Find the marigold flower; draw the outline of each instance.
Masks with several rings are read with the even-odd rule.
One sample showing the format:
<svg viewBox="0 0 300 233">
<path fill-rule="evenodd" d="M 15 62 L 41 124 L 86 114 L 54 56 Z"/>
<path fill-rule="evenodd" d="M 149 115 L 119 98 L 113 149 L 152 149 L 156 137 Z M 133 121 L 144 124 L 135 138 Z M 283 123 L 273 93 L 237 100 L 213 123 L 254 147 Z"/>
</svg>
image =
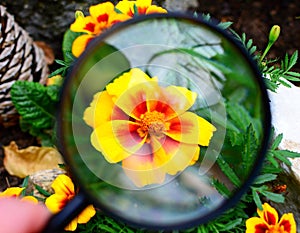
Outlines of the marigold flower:
<svg viewBox="0 0 300 233">
<path fill-rule="evenodd" d="M 116 5 L 116 9 L 125 14 L 131 17 L 134 17 L 135 15 L 139 15 L 157 13 L 167 13 L 167 10 L 161 7 L 154 5 L 152 5 L 152 0 L 135 0 L 137 1 L 122 0 Z"/>
<path fill-rule="evenodd" d="M 50 196 L 46 199 L 45 203 L 47 207 L 52 213 L 56 213 L 62 210 L 67 203 L 71 200 L 73 199 L 76 194 L 74 185 L 71 179 L 66 175 L 59 175 L 53 182 L 51 186 L 53 189 L 55 193 Z M 77 227 L 77 224 L 87 223 L 95 214 L 96 212 L 93 206 L 91 205 L 84 210 L 74 219 L 72 221 L 68 226 L 66 226 L 65 230 L 70 231 L 75 231 Z"/>
<path fill-rule="evenodd" d="M 171 86 L 163 87 L 159 85 L 156 77 L 152 78 L 139 69 L 134 68 L 107 85 L 106 90 L 96 94 L 89 107 L 84 111 L 84 119 L 86 123 L 94 129 L 91 138 L 91 142 L 95 149 L 101 152 L 107 161 L 111 163 L 115 163 L 122 162 L 122 167 L 129 178 L 133 181 L 136 186 L 141 187 L 149 184 L 162 183 L 165 179 L 166 174 L 174 175 L 188 166 L 194 164 L 198 159 L 200 151 L 199 145 L 208 146 L 210 140 L 215 130 L 214 126 L 204 119 L 193 113 L 187 111 L 194 103 L 197 97 L 197 94 L 183 87 L 175 86 Z"/>
<path fill-rule="evenodd" d="M 75 23 L 71 24 L 70 29 L 75 32 L 81 32 L 85 33 L 75 39 L 72 45 L 72 52 L 75 57 L 78 57 L 82 53 L 89 42 L 96 36 L 100 34 L 105 30 L 111 27 L 113 24 L 129 19 L 130 17 L 124 14 L 120 14 L 115 11 L 114 5 L 110 2 L 107 2 L 91 6 L 89 9 L 90 16 L 84 16 L 82 12 L 80 13 L 76 12 L 76 18 Z"/>
<path fill-rule="evenodd" d="M 292 213 L 284 214 L 278 222 L 278 218 L 279 219 L 277 211 L 267 203 L 263 203 L 263 210 L 257 210 L 259 217 L 253 217 L 247 220 L 246 223 L 246 233 L 296 233 L 296 223 L 295 221 Z"/>
<path fill-rule="evenodd" d="M 23 187 L 24 188 L 18 187 L 10 187 L 12 188 L 7 188 L 6 190 L 1 193 L 0 194 L 0 198 L 3 197 L 11 197 L 18 198 L 20 197 L 22 192 L 25 188 Z M 21 197 L 21 200 L 24 201 L 29 201 L 34 203 L 38 203 L 38 201 L 35 197 L 31 196 L 25 196 Z"/>
</svg>

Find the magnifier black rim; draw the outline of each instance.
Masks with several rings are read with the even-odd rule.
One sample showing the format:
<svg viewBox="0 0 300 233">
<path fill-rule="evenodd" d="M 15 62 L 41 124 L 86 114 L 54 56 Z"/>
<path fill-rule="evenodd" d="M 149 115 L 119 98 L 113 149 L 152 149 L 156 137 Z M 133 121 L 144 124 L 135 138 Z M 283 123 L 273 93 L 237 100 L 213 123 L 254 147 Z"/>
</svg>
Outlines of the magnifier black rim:
<svg viewBox="0 0 300 233">
<path fill-rule="evenodd" d="M 60 101 L 58 106 L 57 119 L 58 147 L 62 153 L 66 163 L 70 166 L 71 174 L 75 177 L 72 177 L 80 187 L 82 192 L 91 200 L 106 214 L 122 221 L 132 226 L 151 229 L 162 229 L 167 230 L 180 229 L 184 229 L 205 223 L 215 218 L 234 206 L 240 199 L 247 190 L 258 174 L 261 168 L 268 148 L 271 129 L 271 117 L 269 100 L 267 90 L 261 74 L 256 63 L 246 50 L 244 46 L 227 31 L 219 27 L 213 22 L 207 21 L 200 15 L 196 17 L 188 14 L 174 12 L 170 12 L 166 14 L 160 14 L 140 15 L 121 23 L 115 25 L 91 41 L 81 56 L 76 60 L 71 72 L 67 76 L 64 81 L 61 91 Z M 63 117 L 64 100 L 69 98 L 68 93 L 68 87 L 74 74 L 92 50 L 108 36 L 112 33 L 116 32 L 121 29 L 134 24 L 151 19 L 174 19 L 190 21 L 192 23 L 196 25 L 202 25 L 213 30 L 218 34 L 218 33 L 230 42 L 241 54 L 249 64 L 259 86 L 263 103 L 262 103 L 265 110 L 265 116 L 263 124 L 263 137 L 258 155 L 252 169 L 243 185 L 237 189 L 233 195 L 213 211 L 206 215 L 183 222 L 171 224 L 159 224 L 155 226 L 151 224 L 140 224 L 134 221 L 129 220 L 125 217 L 119 215 L 110 210 L 97 200 L 85 189 L 77 175 L 76 170 L 73 166 L 69 158 L 68 150 L 65 149 L 69 147 L 68 146 L 65 141 L 62 126 L 64 124 Z"/>
</svg>

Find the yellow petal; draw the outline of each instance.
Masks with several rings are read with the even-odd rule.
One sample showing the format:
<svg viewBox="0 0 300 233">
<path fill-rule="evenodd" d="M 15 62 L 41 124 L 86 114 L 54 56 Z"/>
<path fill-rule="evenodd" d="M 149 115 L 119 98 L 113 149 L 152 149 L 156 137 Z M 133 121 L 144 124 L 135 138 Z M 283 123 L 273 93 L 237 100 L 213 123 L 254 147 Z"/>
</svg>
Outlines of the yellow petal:
<svg viewBox="0 0 300 233">
<path fill-rule="evenodd" d="M 161 160 L 162 155 L 167 155 L 163 157 L 168 158 L 168 159 L 163 166 L 164 171 L 170 175 L 174 175 L 181 171 L 185 170 L 188 166 L 194 163 L 196 158 L 198 158 L 200 150 L 199 151 L 199 146 L 196 144 L 192 144 L 180 143 L 173 140 L 167 137 L 163 143 L 161 149 L 154 152 L 154 159 L 158 164 L 157 160 Z M 164 151 L 163 153 L 161 152 Z"/>
<path fill-rule="evenodd" d="M 125 14 L 132 17 L 134 14 L 133 10 L 134 2 L 135 1 L 121 1 L 114 7 L 117 9 L 124 14 Z"/>
<path fill-rule="evenodd" d="M 95 34 L 99 33 L 96 31 L 97 22 L 93 19 L 94 18 L 90 16 L 82 17 L 84 16 L 80 16 L 78 17 L 77 17 L 74 23 L 70 25 L 70 30 L 76 32 L 84 32 L 90 34 Z"/>
<path fill-rule="evenodd" d="M 257 217 L 253 217 L 247 220 L 246 221 L 246 232 L 244 233 L 266 233 L 269 228 L 268 226 L 263 219 Z"/>
<path fill-rule="evenodd" d="M 66 176 L 68 175 L 60 174 L 62 175 L 57 176 L 55 180 L 53 182 L 51 186 L 55 192 L 55 194 L 68 196 L 72 196 L 75 195 L 74 185 L 70 177 Z"/>
<path fill-rule="evenodd" d="M 77 227 L 78 223 L 77 225 L 78 220 L 77 217 L 71 221 L 64 229 L 64 230 L 69 231 L 75 231 Z"/>
<path fill-rule="evenodd" d="M 59 168 L 59 164 L 64 163 L 62 157 L 57 150 L 51 147 L 40 147 L 32 146 L 22 149 L 18 149 L 16 142 L 12 141 L 9 146 L 5 146 L 4 149 L 5 156 L 4 159 L 4 165 L 9 174 L 23 178 L 27 176 L 42 170 L 52 169 L 55 168 Z"/>
<path fill-rule="evenodd" d="M 128 121 L 119 120 L 115 120 L 102 125 L 94 130 L 91 136 L 91 142 L 95 149 L 101 152 L 107 161 L 111 163 L 116 163 L 121 161 L 129 156 L 135 152 L 140 148 L 141 148 L 144 143 L 145 139 L 142 139 L 136 134 L 131 133 L 130 127 L 136 127 L 134 124 Z"/>
<path fill-rule="evenodd" d="M 261 219 L 263 219 L 267 224 L 272 225 L 276 225 L 278 222 L 278 214 L 275 208 L 271 207 L 268 203 L 264 203 L 263 206 L 263 210 L 261 210 L 257 209 L 257 212 Z"/>
<path fill-rule="evenodd" d="M 107 15 L 107 20 L 109 16 L 109 14 L 116 12 L 114 10 L 114 5 L 110 2 L 105 2 L 96 5 L 90 6 L 89 10 L 90 14 L 98 23 L 102 21 L 100 20 L 103 19 L 103 17 L 100 19 L 99 18 L 104 15 Z"/>
<path fill-rule="evenodd" d="M 170 125 L 170 129 L 166 133 L 166 135 L 172 138 L 177 141 L 186 143 L 191 144 L 198 144 L 204 146 L 208 146 L 210 140 L 216 128 L 206 120 L 191 112 L 186 112 L 176 118 L 174 118 L 169 121 Z"/>
<path fill-rule="evenodd" d="M 38 200 L 33 196 L 25 196 L 20 200 L 24 201 L 28 201 L 32 203 L 38 204 Z"/>
<path fill-rule="evenodd" d="M 96 213 L 96 211 L 94 207 L 92 206 L 94 205 L 90 205 L 86 208 L 79 214 L 78 219 L 78 223 L 81 224 L 87 223 Z"/>
<path fill-rule="evenodd" d="M 58 194 L 52 194 L 52 195 L 48 197 L 45 201 L 45 204 L 47 208 L 48 208 L 50 212 L 55 213 L 53 214 L 57 213 L 63 209 L 68 200 L 67 199 L 66 195 Z"/>
<path fill-rule="evenodd" d="M 165 179 L 165 173 L 162 168 L 157 168 L 157 167 L 153 162 L 152 158 L 152 154 L 148 154 L 150 155 L 133 155 L 123 160 L 122 165 L 124 172 L 137 187 L 142 187 L 147 185 L 156 184 L 161 184 Z"/>
<path fill-rule="evenodd" d="M 110 95 L 108 95 L 107 91 L 102 91 L 104 92 L 99 92 L 95 94 L 93 100 L 88 108 L 85 110 L 83 118 L 86 123 L 87 124 L 92 127 L 95 128 L 102 124 L 103 124 L 111 120 L 112 111 L 114 106 L 114 104 Z"/>
<path fill-rule="evenodd" d="M 282 216 L 280 221 L 279 224 L 280 229 L 284 229 L 284 232 L 289 233 L 296 233 L 296 223 L 294 217 L 292 213 L 287 213 L 289 214 L 285 214 Z"/>
<path fill-rule="evenodd" d="M 1 193 L 0 192 L 0 197 L 17 197 L 21 195 L 21 193 L 24 189 L 25 188 L 15 187 L 10 187 L 12 188 L 7 188 L 6 190 Z"/>
<path fill-rule="evenodd" d="M 180 115 L 188 110 L 194 103 L 197 97 L 197 93 L 191 91 L 186 88 L 177 86 L 169 86 L 165 88 L 163 92 L 165 100 L 172 108 L 177 114 L 178 115 Z M 169 116 L 168 119 L 169 119 L 175 116 Z"/>
<path fill-rule="evenodd" d="M 153 81 L 157 79 L 152 79 L 146 74 L 141 70 L 137 68 L 134 68 L 130 70 L 130 71 L 123 74 L 119 77 L 114 80 L 113 83 L 107 84 L 106 89 L 109 95 L 113 96 L 115 99 L 121 96 L 126 91 L 130 88 L 136 85 L 144 83 L 148 81 Z"/>
<path fill-rule="evenodd" d="M 146 14 L 161 13 L 167 13 L 167 10 L 161 7 L 155 5 L 151 5 L 151 6 L 147 8 L 146 13 Z"/>
<path fill-rule="evenodd" d="M 73 42 L 72 47 L 72 53 L 75 57 L 79 57 L 83 52 L 87 46 L 88 44 L 94 37 L 93 35 L 86 34 L 78 36 Z"/>
</svg>

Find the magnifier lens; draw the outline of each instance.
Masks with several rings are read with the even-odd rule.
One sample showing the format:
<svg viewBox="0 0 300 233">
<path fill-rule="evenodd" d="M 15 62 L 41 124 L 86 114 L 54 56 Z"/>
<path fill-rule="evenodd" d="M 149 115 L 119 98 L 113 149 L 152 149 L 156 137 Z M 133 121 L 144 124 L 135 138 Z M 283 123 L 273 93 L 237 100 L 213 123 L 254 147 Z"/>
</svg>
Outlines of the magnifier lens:
<svg viewBox="0 0 300 233">
<path fill-rule="evenodd" d="M 239 196 L 257 169 L 266 146 L 270 123 L 269 108 L 266 93 L 256 67 L 243 50 L 236 43 L 220 30 L 206 23 L 193 18 L 164 14 L 144 17 L 131 21 L 113 29 L 91 43 L 85 52 L 76 63 L 72 72 L 64 84 L 60 116 L 61 144 L 63 152 L 80 187 L 96 202 L 100 208 L 130 223 L 146 227 L 175 228 L 203 222 L 231 204 L 233 198 Z M 221 192 L 219 187 L 226 187 L 226 191 Z"/>
</svg>

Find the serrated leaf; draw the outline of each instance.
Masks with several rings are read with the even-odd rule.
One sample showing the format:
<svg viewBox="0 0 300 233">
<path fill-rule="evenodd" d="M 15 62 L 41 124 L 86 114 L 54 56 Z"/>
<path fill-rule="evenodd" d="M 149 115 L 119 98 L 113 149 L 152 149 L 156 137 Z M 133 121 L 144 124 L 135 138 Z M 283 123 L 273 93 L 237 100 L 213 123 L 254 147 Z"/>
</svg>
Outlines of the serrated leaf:
<svg viewBox="0 0 300 233">
<path fill-rule="evenodd" d="M 247 129 L 244 135 L 243 146 L 242 158 L 242 162 L 244 170 L 245 173 L 247 174 L 252 167 L 252 162 L 257 158 L 255 158 L 257 150 L 258 140 L 257 138 L 252 124 L 250 124 Z"/>
<path fill-rule="evenodd" d="M 261 194 L 265 196 L 270 200 L 278 203 L 283 203 L 285 198 L 284 197 L 282 194 L 275 193 L 263 190 L 262 189 Z"/>
<path fill-rule="evenodd" d="M 233 229 L 237 226 L 241 224 L 243 220 L 242 218 L 238 218 L 238 219 L 233 220 L 228 223 L 222 227 L 222 231 L 228 231 Z"/>
<path fill-rule="evenodd" d="M 287 158 L 279 153 L 277 152 L 279 151 L 273 151 L 273 153 L 272 153 L 274 157 L 275 157 L 279 160 L 287 165 L 287 166 L 291 166 L 291 161 Z"/>
<path fill-rule="evenodd" d="M 254 184 L 264 184 L 264 183 L 272 181 L 276 179 L 277 175 L 273 174 L 264 174 L 260 175 L 255 179 Z"/>
<path fill-rule="evenodd" d="M 16 81 L 11 88 L 11 94 L 12 102 L 14 103 L 15 107 L 19 113 L 26 122 L 30 122 L 33 127 L 38 128 L 51 128 L 55 118 L 54 116 L 55 110 L 55 106 L 56 102 L 51 99 L 47 93 L 47 88 L 39 83 L 26 81 Z"/>
<path fill-rule="evenodd" d="M 263 209 L 262 204 L 262 203 L 259 196 L 257 192 L 253 187 L 252 189 L 252 193 L 253 199 L 257 207 L 261 210 Z"/>
<path fill-rule="evenodd" d="M 279 151 L 275 151 L 279 154 L 280 154 L 285 157 L 290 158 L 296 158 L 300 157 L 300 153 L 292 151 L 286 150 L 277 150 Z"/>
<path fill-rule="evenodd" d="M 217 162 L 220 168 L 223 172 L 236 187 L 239 187 L 241 185 L 241 181 L 240 180 L 236 174 L 232 169 L 228 163 L 226 162 L 222 156 L 223 155 L 219 155 Z"/>
<path fill-rule="evenodd" d="M 281 142 L 283 138 L 283 134 L 279 134 L 274 140 L 272 144 L 270 149 L 273 150 L 277 149 Z"/>
<path fill-rule="evenodd" d="M 252 119 L 248 111 L 241 105 L 237 103 L 229 102 L 227 102 L 226 105 L 226 109 L 229 116 L 233 124 L 237 126 L 240 130 L 245 131 L 247 130 L 247 128 L 250 124 Z"/>
<path fill-rule="evenodd" d="M 230 197 L 231 193 L 227 187 L 222 183 L 218 180 L 217 179 L 213 179 L 212 182 L 212 184 L 222 196 L 229 197 Z"/>
<path fill-rule="evenodd" d="M 290 71 L 285 74 L 290 75 L 296 77 L 300 77 L 300 73 L 291 71 Z M 300 81 L 300 79 L 297 80 Z"/>
</svg>

